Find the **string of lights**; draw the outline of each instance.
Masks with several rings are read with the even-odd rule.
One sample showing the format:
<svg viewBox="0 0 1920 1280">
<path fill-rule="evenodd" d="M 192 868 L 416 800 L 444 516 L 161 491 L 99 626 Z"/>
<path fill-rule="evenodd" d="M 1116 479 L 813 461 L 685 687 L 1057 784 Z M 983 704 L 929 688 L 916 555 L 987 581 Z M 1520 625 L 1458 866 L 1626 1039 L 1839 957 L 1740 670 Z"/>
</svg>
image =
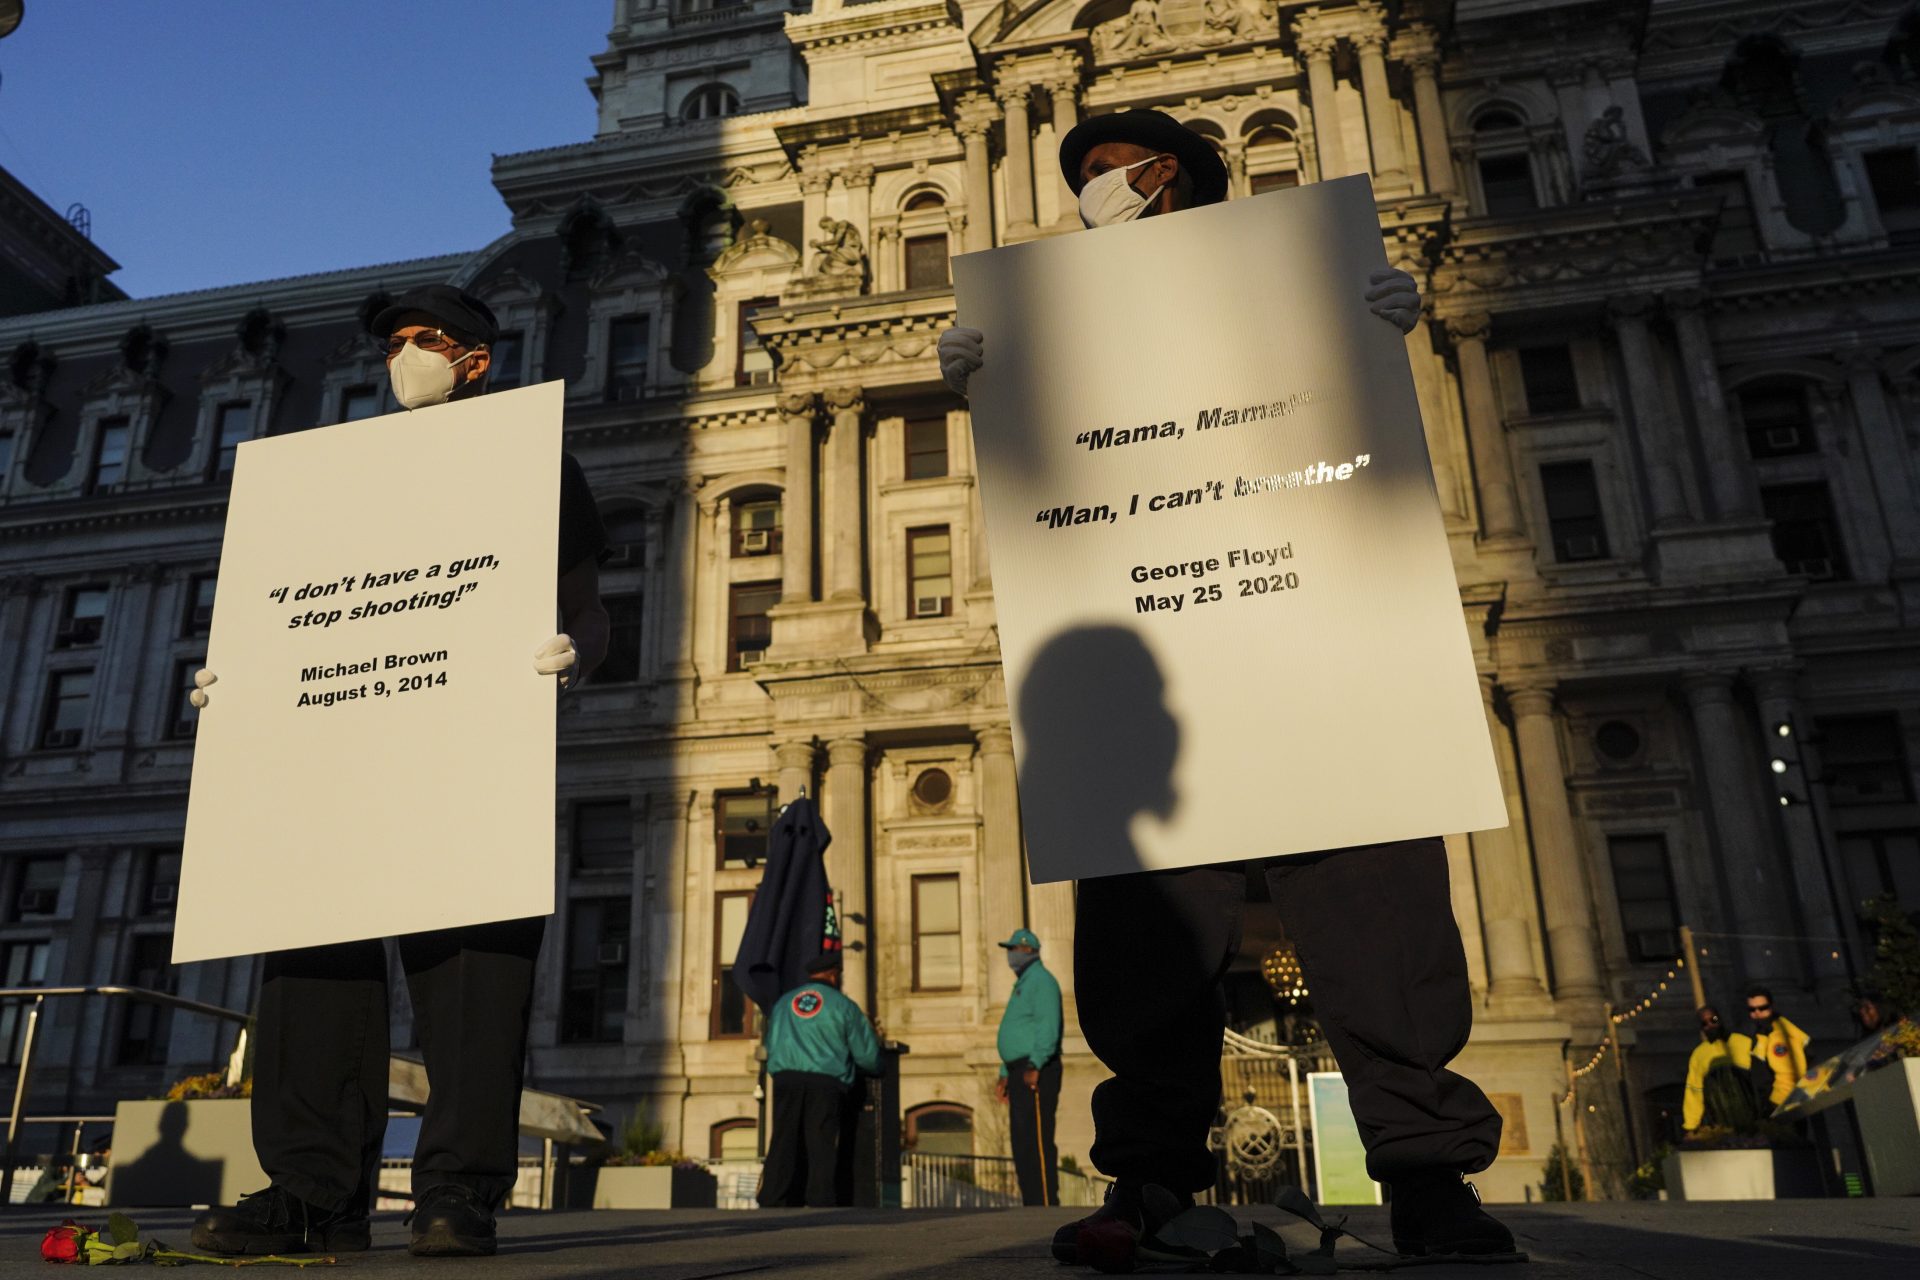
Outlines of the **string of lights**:
<svg viewBox="0 0 1920 1280">
<path fill-rule="evenodd" d="M 1671 962 L 1664 975 L 1655 986 L 1637 1001 L 1618 1010 L 1612 1014 L 1612 1022 L 1617 1025 L 1625 1023 L 1652 1008 L 1669 987 L 1669 983 L 1680 980 L 1686 967 L 1685 956 L 1677 956 Z"/>
<path fill-rule="evenodd" d="M 1575 1081 L 1593 1072 L 1600 1066 L 1610 1048 L 1609 1041 L 1602 1040 L 1593 1055 L 1584 1066 L 1574 1069 L 1571 1074 L 1571 1080 Z M 1568 1090 L 1558 1099 L 1557 1105 L 1565 1105 L 1573 1099 L 1576 1086 L 1570 1082 Z"/>
</svg>

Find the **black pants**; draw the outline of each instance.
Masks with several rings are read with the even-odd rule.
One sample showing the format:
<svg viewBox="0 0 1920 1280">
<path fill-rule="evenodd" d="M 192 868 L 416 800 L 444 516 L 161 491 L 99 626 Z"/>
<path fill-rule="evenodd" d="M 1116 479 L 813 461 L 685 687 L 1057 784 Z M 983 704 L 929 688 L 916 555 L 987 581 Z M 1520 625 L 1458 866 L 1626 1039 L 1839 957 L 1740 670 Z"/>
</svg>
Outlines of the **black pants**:
<svg viewBox="0 0 1920 1280">
<path fill-rule="evenodd" d="M 389 1037 L 387 964 L 383 943 L 370 940 L 272 953 L 265 958 L 254 1049 L 253 1136 L 259 1162 L 274 1184 L 326 1209 L 367 1212 L 375 1194 L 388 1108 Z M 431 1090 L 412 1167 L 415 1194 L 437 1184 L 461 1183 L 497 1206 L 517 1177 L 518 1121 L 534 972 L 546 919 L 536 917 L 404 936 L 398 941 Z"/>
<path fill-rule="evenodd" d="M 1029 1089 L 1024 1080 L 1025 1061 L 1009 1065 L 1007 1077 L 1010 1139 L 1023 1205 L 1059 1205 L 1055 1119 L 1062 1075 L 1062 1062 L 1057 1056 L 1040 1069 L 1037 1086 Z"/>
<path fill-rule="evenodd" d="M 828 1207 L 852 1203 L 850 1169 L 844 1178 L 841 1167 L 852 1154 L 847 1132 L 857 1115 L 854 1092 L 835 1077 L 811 1072 L 785 1071 L 774 1074 L 773 1118 L 758 1199 L 762 1207 Z"/>
<path fill-rule="evenodd" d="M 1426 1169 L 1477 1171 L 1490 1165 L 1498 1149 L 1501 1119 L 1477 1085 L 1445 1068 L 1469 1038 L 1471 1003 L 1464 953 L 1451 909 L 1445 845 L 1438 837 L 1268 860 L 1263 870 L 1288 937 L 1295 943 L 1316 1014 L 1344 1075 L 1373 1178 L 1386 1183 Z M 1074 973 L 1082 1029 L 1092 1050 L 1115 1075 L 1093 1092 L 1094 1165 L 1110 1176 L 1141 1179 L 1192 1192 L 1213 1184 L 1216 1169 L 1206 1138 L 1220 1101 L 1220 1061 L 1225 1013 L 1219 987 L 1238 946 L 1248 868 L 1238 863 L 1086 880 L 1079 882 Z"/>
</svg>

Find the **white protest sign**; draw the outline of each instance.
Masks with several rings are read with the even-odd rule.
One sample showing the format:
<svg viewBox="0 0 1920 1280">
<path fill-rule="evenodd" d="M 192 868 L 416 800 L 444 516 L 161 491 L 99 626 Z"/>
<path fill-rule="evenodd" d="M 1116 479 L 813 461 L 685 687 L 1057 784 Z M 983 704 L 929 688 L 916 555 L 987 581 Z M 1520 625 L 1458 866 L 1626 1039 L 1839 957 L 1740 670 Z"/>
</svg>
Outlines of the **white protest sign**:
<svg viewBox="0 0 1920 1280">
<path fill-rule="evenodd" d="M 562 390 L 558 382 L 245 443 L 237 451 L 206 666 L 217 676 L 197 730 L 173 957 L 176 963 L 545 914 L 553 910 L 555 679 L 534 671 L 533 650 L 554 633 Z"/>
<path fill-rule="evenodd" d="M 1370 273 L 1387 265 L 1368 181 L 1353 177 L 955 258 L 959 323 L 984 331 L 984 364 L 969 389 L 1032 879 L 1050 881 L 1261 857 L 1505 826 L 1507 820 L 1402 335 L 1363 301 Z"/>
</svg>

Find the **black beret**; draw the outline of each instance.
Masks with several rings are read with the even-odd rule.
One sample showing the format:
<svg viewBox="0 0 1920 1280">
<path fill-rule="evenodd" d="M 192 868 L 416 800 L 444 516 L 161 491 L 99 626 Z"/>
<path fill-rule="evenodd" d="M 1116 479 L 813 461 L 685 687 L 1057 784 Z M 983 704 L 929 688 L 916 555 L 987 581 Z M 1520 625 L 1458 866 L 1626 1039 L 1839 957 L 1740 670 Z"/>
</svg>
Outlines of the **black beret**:
<svg viewBox="0 0 1920 1280">
<path fill-rule="evenodd" d="M 1196 206 L 1220 202 L 1227 197 L 1228 173 L 1219 155 L 1205 138 L 1186 127 L 1169 115 L 1153 109 L 1134 109 L 1090 117 L 1071 129 L 1060 145 L 1060 164 L 1064 178 L 1076 197 L 1084 185 L 1079 171 L 1087 153 L 1103 143 L 1126 142 L 1173 155 L 1193 180 Z"/>
<path fill-rule="evenodd" d="M 450 284 L 430 284 L 409 289 L 376 315 L 368 327 L 377 338 L 387 338 L 406 323 L 427 323 L 426 319 L 410 319 L 410 315 L 424 316 L 467 346 L 489 345 L 498 338 L 498 322 L 489 307 L 480 299 Z"/>
</svg>

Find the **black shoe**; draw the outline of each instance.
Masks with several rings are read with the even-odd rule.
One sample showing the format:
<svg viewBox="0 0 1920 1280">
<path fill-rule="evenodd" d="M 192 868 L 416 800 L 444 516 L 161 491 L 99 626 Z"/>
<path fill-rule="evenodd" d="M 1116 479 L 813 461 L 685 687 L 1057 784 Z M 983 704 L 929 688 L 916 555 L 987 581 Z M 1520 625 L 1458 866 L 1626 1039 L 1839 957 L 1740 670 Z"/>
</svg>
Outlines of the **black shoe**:
<svg viewBox="0 0 1920 1280">
<path fill-rule="evenodd" d="M 1122 1227 L 1135 1241 L 1194 1203 L 1191 1194 L 1172 1192 L 1158 1185 L 1129 1180 L 1117 1180 L 1110 1185 L 1103 1205 L 1092 1214 L 1058 1229 L 1052 1239 L 1051 1252 L 1056 1261 L 1068 1265 L 1092 1265 L 1116 1252 L 1116 1247 L 1124 1243 L 1116 1234 Z"/>
<path fill-rule="evenodd" d="M 1392 1181 L 1391 1226 L 1394 1250 L 1404 1255 L 1480 1261 L 1519 1260 L 1511 1232 L 1482 1209 L 1477 1190 L 1456 1172 L 1449 1169 Z"/>
<path fill-rule="evenodd" d="M 197 1216 L 190 1235 L 195 1248 L 210 1252 L 237 1255 L 358 1252 L 370 1248 L 369 1217 L 347 1211 L 330 1211 L 307 1203 L 277 1185 L 264 1190 L 243 1196 L 236 1206 L 211 1209 Z"/>
<path fill-rule="evenodd" d="M 495 1219 L 491 1209 L 477 1192 L 461 1184 L 442 1183 L 429 1187 L 416 1197 L 414 1208 L 406 1217 L 413 1230 L 408 1252 L 416 1256 L 479 1256 L 495 1254 L 497 1248 Z"/>
</svg>

